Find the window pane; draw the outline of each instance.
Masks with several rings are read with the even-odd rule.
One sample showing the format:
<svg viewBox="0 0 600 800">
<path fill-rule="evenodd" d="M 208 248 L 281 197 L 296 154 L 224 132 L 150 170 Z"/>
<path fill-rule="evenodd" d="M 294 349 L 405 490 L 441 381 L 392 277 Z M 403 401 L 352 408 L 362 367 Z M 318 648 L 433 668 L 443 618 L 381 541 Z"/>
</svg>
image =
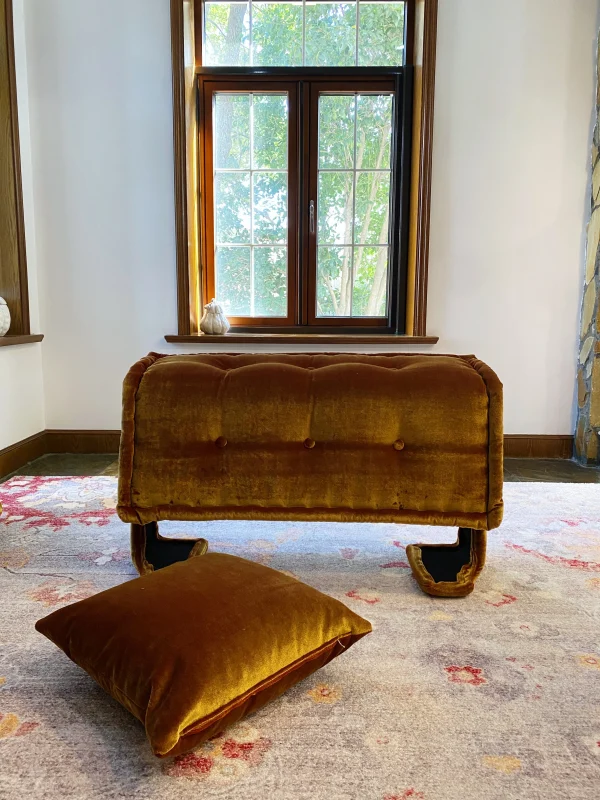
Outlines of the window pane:
<svg viewBox="0 0 600 800">
<path fill-rule="evenodd" d="M 213 2 L 205 2 L 203 64 L 227 66 L 402 66 L 405 62 L 404 34 L 405 16 L 405 3 L 400 1 L 356 0 L 337 1 L 331 0 L 250 0 L 246 2 Z"/>
<path fill-rule="evenodd" d="M 230 94 L 217 92 L 214 97 L 213 143 L 214 151 L 216 295 L 232 316 L 287 317 L 288 297 L 288 150 L 289 118 L 287 93 L 250 92 Z M 233 244 L 245 245 L 232 248 Z"/>
<path fill-rule="evenodd" d="M 254 128 L 253 143 L 253 169 L 287 170 L 288 160 L 288 100 L 287 95 L 281 95 L 253 94 L 253 124 Z"/>
<path fill-rule="evenodd" d="M 250 62 L 250 36 L 249 3 L 205 2 L 205 23 L 203 57 L 203 65 L 232 65 L 247 66 Z"/>
<path fill-rule="evenodd" d="M 388 244 L 388 235 L 390 200 L 390 189 L 391 175 L 389 171 L 384 172 L 377 172 L 357 173 L 356 183 L 355 222 L 354 243 L 358 245 L 371 244 Z"/>
<path fill-rule="evenodd" d="M 318 247 L 317 285 L 317 317 L 351 316 L 352 277 L 352 248 L 326 247 Z"/>
<path fill-rule="evenodd" d="M 328 172 L 320 173 L 319 178 L 318 199 L 317 203 L 319 220 L 318 225 L 318 244 L 327 244 L 352 245 L 353 192 L 354 172 L 348 171 L 346 172 Z"/>
<path fill-rule="evenodd" d="M 232 316 L 246 316 L 250 315 L 251 283 L 251 247 L 229 247 L 225 246 L 216 248 L 216 291 L 217 297 L 224 306 L 225 314 Z"/>
<path fill-rule="evenodd" d="M 241 173 L 222 172 L 215 175 L 216 243 L 250 243 L 251 217 L 250 190 L 250 172 Z"/>
<path fill-rule="evenodd" d="M 393 99 L 391 95 L 360 95 L 357 99 L 357 151 L 359 163 L 355 164 L 357 169 L 389 169 L 391 165 L 391 135 L 393 107 Z"/>
<path fill-rule="evenodd" d="M 381 317 L 387 314 L 387 291 L 389 260 L 388 242 L 391 194 L 391 155 L 393 98 L 388 94 L 322 95 L 319 99 L 319 160 L 318 183 L 317 316 Z"/>
<path fill-rule="evenodd" d="M 250 104 L 248 95 L 231 95 L 223 93 L 215 96 L 215 118 L 217 122 L 215 129 L 215 165 L 217 169 L 250 169 Z"/>
<path fill-rule="evenodd" d="M 254 294 L 255 302 L 254 315 L 264 317 L 285 317 L 287 313 L 287 264 L 288 258 L 287 247 L 255 247 L 253 251 L 254 255 Z"/>
<path fill-rule="evenodd" d="M 305 9 L 306 28 L 305 39 L 305 66 L 354 66 L 356 62 L 356 3 L 352 2 L 341 3 L 329 2 L 307 2 Z"/>
<path fill-rule="evenodd" d="M 319 100 L 319 169 L 345 169 L 354 167 L 355 95 L 322 95 Z"/>
<path fill-rule="evenodd" d="M 287 173 L 253 173 L 253 244 L 279 243 L 287 244 Z"/>
<path fill-rule="evenodd" d="M 381 247 L 357 247 L 354 251 L 354 274 L 352 308 L 352 316 L 385 316 L 387 305 L 387 293 L 389 250 L 385 245 Z"/>
<path fill-rule="evenodd" d="M 252 12 L 252 65 L 269 66 L 301 66 L 303 62 L 303 8 L 302 3 L 283 2 L 274 2 L 268 3 L 254 2 Z"/>
<path fill-rule="evenodd" d="M 358 65 L 363 66 L 402 66 L 404 62 L 404 21 L 405 17 L 404 2 L 360 2 L 359 14 Z"/>
</svg>

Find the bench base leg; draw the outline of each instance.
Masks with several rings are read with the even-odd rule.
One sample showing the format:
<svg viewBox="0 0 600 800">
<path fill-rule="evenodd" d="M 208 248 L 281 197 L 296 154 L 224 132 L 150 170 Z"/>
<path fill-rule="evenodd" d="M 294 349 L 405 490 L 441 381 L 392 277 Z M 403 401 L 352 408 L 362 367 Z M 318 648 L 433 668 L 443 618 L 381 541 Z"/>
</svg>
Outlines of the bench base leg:
<svg viewBox="0 0 600 800">
<path fill-rule="evenodd" d="M 463 597 L 473 592 L 475 581 L 485 565 L 487 533 L 467 528 L 460 528 L 457 543 L 437 545 L 417 544 L 407 546 L 406 553 L 414 576 L 421 589 L 429 595 L 444 597 Z M 132 561 L 141 576 L 178 562 L 205 554 L 208 548 L 207 539 L 173 539 L 161 537 L 158 530 L 158 523 L 154 522 L 145 525 L 131 524 L 131 545 Z"/>
<path fill-rule="evenodd" d="M 485 565 L 487 532 L 466 528 L 459 528 L 457 543 L 448 545 L 428 545 L 424 544 L 410 545 L 406 548 L 408 560 L 415 578 L 421 589 L 429 595 L 444 597 L 463 597 L 473 592 L 475 581 Z"/>
<path fill-rule="evenodd" d="M 184 561 L 189 558 L 204 555 L 209 547 L 206 539 L 171 539 L 159 536 L 158 523 L 153 522 L 145 525 L 131 524 L 131 546 L 132 560 L 140 575 L 144 575 L 171 565 L 179 561 Z"/>
</svg>

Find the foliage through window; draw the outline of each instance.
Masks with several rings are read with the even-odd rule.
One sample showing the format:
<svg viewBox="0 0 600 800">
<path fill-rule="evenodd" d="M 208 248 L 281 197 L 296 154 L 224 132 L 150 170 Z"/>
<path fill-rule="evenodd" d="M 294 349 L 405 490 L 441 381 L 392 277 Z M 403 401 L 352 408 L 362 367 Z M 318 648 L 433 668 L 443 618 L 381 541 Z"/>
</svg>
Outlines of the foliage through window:
<svg viewBox="0 0 600 800">
<path fill-rule="evenodd" d="M 199 75 L 204 298 L 218 297 L 236 327 L 328 330 L 331 326 L 401 332 L 404 240 L 401 234 L 406 208 L 405 170 L 402 165 L 411 125 L 405 102 L 410 86 L 404 62 L 408 3 L 377 0 L 350 2 L 205 2 L 203 22 L 203 63 Z"/>
<path fill-rule="evenodd" d="M 214 100 L 216 242 L 216 295 L 226 303 L 227 311 L 235 317 L 285 317 L 287 313 L 288 162 L 288 94 L 250 93 L 243 94 L 217 93 Z"/>
<path fill-rule="evenodd" d="M 324 95 L 319 98 L 319 152 L 317 205 L 319 212 L 317 255 L 317 316 L 368 317 L 384 317 L 387 309 L 387 272 L 389 257 L 389 217 L 391 194 L 391 168 L 392 94 L 347 94 L 343 95 Z"/>
<path fill-rule="evenodd" d="M 360 0 L 356 2 L 205 2 L 205 49 L 204 66 L 263 66 L 267 67 L 298 66 L 342 67 L 355 66 L 400 66 L 404 64 L 404 43 L 405 3 L 380 0 Z"/>
</svg>

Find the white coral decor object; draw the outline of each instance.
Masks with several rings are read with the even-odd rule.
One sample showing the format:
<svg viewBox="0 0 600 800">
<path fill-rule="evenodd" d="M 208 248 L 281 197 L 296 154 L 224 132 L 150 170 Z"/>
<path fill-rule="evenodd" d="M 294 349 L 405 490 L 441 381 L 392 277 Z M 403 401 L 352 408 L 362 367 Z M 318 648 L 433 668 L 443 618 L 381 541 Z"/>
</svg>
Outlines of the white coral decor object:
<svg viewBox="0 0 600 800">
<path fill-rule="evenodd" d="M 0 337 L 5 335 L 8 331 L 10 327 L 11 321 L 10 311 L 6 302 L 1 296 L 0 299 Z"/>
<path fill-rule="evenodd" d="M 204 314 L 200 324 L 200 328 L 203 333 L 211 335 L 222 335 L 227 333 L 230 328 L 230 323 L 225 315 L 221 304 L 213 298 L 212 302 L 204 306 Z"/>
</svg>

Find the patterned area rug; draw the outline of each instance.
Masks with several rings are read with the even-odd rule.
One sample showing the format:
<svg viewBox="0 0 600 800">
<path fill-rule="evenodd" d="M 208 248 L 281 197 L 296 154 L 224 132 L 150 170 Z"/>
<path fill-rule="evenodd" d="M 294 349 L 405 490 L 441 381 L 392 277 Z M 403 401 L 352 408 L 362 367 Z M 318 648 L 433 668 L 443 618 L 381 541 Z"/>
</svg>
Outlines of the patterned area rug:
<svg viewBox="0 0 600 800">
<path fill-rule="evenodd" d="M 128 529 L 115 515 L 116 478 L 15 478 L 0 487 L 4 511 L 0 523 L 0 792 L 2 800 L 125 798 L 220 798 L 318 800 L 517 800 L 590 799 L 600 797 L 600 485 L 506 484 L 507 521 L 490 538 L 488 564 L 473 595 L 463 600 L 431 599 L 417 589 L 407 565 L 403 547 L 414 540 L 451 541 L 454 531 L 390 525 L 222 523 L 163 526 L 163 532 L 205 535 L 213 549 L 241 555 L 289 572 L 341 600 L 372 621 L 375 632 L 317 674 L 218 739 L 185 756 L 161 762 L 152 756 L 141 726 L 33 628 L 36 620 L 54 609 L 135 577 L 128 554 Z"/>
</svg>

